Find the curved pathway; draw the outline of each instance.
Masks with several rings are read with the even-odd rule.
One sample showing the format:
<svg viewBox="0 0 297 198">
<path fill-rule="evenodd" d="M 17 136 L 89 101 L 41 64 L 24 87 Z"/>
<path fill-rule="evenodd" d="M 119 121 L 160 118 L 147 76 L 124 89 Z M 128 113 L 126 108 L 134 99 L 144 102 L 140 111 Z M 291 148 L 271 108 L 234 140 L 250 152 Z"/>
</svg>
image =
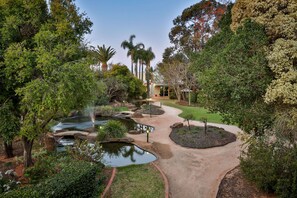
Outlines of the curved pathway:
<svg viewBox="0 0 297 198">
<path fill-rule="evenodd" d="M 173 142 L 169 137 L 171 130 L 170 125 L 171 125 L 177 122 L 183 122 L 183 119 L 177 116 L 182 111 L 171 107 L 163 106 L 165 113 L 162 115 L 149 117 L 145 115 L 144 118 L 139 118 L 135 119 L 137 122 L 151 125 L 155 127 L 155 131 L 150 134 L 150 143 L 159 143 L 164 144 L 168 147 L 172 154 L 170 158 L 163 158 L 159 156 L 159 158 L 156 162 L 162 169 L 169 181 L 170 197 L 177 198 L 209 198 L 216 197 L 219 185 L 221 180 L 227 172 L 239 164 L 240 145 L 241 145 L 240 141 L 233 142 L 222 147 L 218 147 L 206 149 L 194 149 L 181 147 Z M 234 126 L 219 124 L 208 124 L 211 125 L 221 127 L 228 131 L 236 134 L 241 131 L 238 127 Z M 127 135 L 138 141 L 146 142 L 146 134 L 141 134 L 139 135 Z M 190 124 L 203 126 L 203 123 L 196 121 L 191 121 Z"/>
</svg>

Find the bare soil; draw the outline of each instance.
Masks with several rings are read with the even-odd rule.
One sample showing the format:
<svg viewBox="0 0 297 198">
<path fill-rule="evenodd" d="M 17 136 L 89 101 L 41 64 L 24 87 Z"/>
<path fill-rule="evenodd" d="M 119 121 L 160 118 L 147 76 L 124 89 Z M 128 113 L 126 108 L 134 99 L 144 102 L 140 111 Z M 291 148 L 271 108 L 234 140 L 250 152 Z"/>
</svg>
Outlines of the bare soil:
<svg viewBox="0 0 297 198">
<path fill-rule="evenodd" d="M 221 182 L 219 188 L 217 196 L 217 198 L 229 198 L 233 197 L 250 198 L 272 198 L 276 197 L 276 196 L 272 194 L 268 194 L 259 190 L 255 185 L 248 181 L 244 178 L 239 166 L 237 166 L 237 167 L 227 173 Z"/>
<path fill-rule="evenodd" d="M 139 110 L 140 113 L 145 114 L 157 115 L 161 115 L 165 113 L 160 106 L 152 105 L 146 105 L 146 104 L 142 106 L 141 109 L 142 110 Z"/>
</svg>

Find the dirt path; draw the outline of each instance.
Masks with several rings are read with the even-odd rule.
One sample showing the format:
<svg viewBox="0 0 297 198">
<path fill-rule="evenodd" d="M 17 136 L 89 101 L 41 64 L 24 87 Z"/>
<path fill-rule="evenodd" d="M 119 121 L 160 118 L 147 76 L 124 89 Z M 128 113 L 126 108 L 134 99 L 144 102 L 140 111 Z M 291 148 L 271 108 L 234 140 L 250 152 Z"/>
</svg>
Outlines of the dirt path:
<svg viewBox="0 0 297 198">
<path fill-rule="evenodd" d="M 171 130 L 169 126 L 176 122 L 183 122 L 183 119 L 177 116 L 182 111 L 171 107 L 163 106 L 165 114 L 158 116 L 154 116 L 135 119 L 138 122 L 151 125 L 155 127 L 155 131 L 150 134 L 150 142 L 156 145 L 161 145 L 154 149 L 156 153 L 162 153 L 156 163 L 161 167 L 169 180 L 170 192 L 171 197 L 176 198 L 211 198 L 216 197 L 219 185 L 221 180 L 227 172 L 239 164 L 238 158 L 240 153 L 240 141 L 238 140 L 225 146 L 207 149 L 196 149 L 184 148 L 174 143 L 169 137 Z M 211 125 L 221 127 L 230 132 L 237 134 L 240 130 L 239 127 L 219 124 L 208 124 Z M 146 141 L 146 134 L 141 134 L 139 135 L 127 135 L 138 141 Z M 202 126 L 203 124 L 197 121 L 191 121 L 191 124 Z M 163 157 L 165 151 L 169 157 Z M 162 148 L 167 148 L 164 152 Z"/>
</svg>

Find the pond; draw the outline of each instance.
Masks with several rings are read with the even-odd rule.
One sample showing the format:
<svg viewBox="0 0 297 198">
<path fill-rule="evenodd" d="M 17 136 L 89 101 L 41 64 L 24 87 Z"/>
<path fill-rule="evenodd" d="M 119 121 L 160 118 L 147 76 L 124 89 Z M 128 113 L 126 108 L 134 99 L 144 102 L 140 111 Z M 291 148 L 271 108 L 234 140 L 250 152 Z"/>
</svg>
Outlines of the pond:
<svg viewBox="0 0 297 198">
<path fill-rule="evenodd" d="M 108 120 L 117 120 L 121 122 L 126 126 L 128 130 L 134 130 L 138 131 L 145 132 L 148 130 L 153 133 L 154 127 L 142 124 L 136 123 L 133 119 L 127 118 L 104 117 L 96 117 L 94 124 L 91 120 L 90 117 L 84 116 L 73 116 L 75 117 L 70 117 L 64 118 L 56 125 L 50 128 L 53 132 L 57 132 L 63 130 L 73 130 L 84 131 L 88 129 L 96 128 L 102 126 L 108 122 Z"/>
<path fill-rule="evenodd" d="M 103 154 L 101 162 L 102 163 L 106 166 L 111 167 L 121 167 L 131 165 L 144 164 L 149 163 L 156 160 L 157 158 L 156 156 L 149 152 L 144 150 L 133 144 L 120 142 L 112 142 L 108 143 L 101 143 Z M 57 149 L 58 152 L 65 152 L 67 146 L 73 146 L 73 144 L 75 140 L 70 137 L 64 139 L 65 143 L 69 143 L 70 144 L 65 144 L 65 146 L 58 146 Z"/>
<path fill-rule="evenodd" d="M 124 166 L 149 163 L 156 160 L 157 158 L 156 156 L 149 152 L 144 150 L 133 144 L 125 143 L 102 143 L 102 148 L 104 152 L 102 162 L 104 165 L 112 167 L 120 167 Z"/>
</svg>

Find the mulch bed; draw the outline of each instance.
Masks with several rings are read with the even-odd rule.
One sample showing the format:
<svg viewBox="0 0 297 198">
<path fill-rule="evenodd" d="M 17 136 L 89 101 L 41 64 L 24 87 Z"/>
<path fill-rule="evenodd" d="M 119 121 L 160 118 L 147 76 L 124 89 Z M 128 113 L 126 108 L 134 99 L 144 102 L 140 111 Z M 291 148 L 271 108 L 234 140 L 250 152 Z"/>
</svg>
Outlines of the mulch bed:
<svg viewBox="0 0 297 198">
<path fill-rule="evenodd" d="M 143 105 L 141 109 L 142 110 L 139 110 L 140 113 L 145 114 L 157 115 L 161 115 L 165 113 L 163 109 L 162 111 L 162 108 L 158 106 L 154 105 L 150 105 L 151 106 L 151 110 L 149 106 L 149 105 Z"/>
<path fill-rule="evenodd" d="M 217 198 L 228 198 L 232 197 L 253 198 L 259 197 L 263 198 L 272 198 L 276 197 L 272 194 L 268 194 L 264 192 L 262 192 L 254 185 L 245 179 L 241 171 L 239 166 L 234 169 L 228 172 L 223 179 L 220 184 L 217 196 Z"/>
<path fill-rule="evenodd" d="M 191 125 L 191 129 L 189 132 L 188 126 L 184 126 L 180 128 L 173 128 L 172 131 L 169 136 L 174 142 L 184 147 L 195 148 L 199 149 L 223 146 L 229 143 L 236 141 L 236 135 L 232 133 L 228 132 L 221 128 L 210 126 L 208 126 L 207 132 L 205 135 L 204 131 L 204 127 L 192 126 Z"/>
</svg>

